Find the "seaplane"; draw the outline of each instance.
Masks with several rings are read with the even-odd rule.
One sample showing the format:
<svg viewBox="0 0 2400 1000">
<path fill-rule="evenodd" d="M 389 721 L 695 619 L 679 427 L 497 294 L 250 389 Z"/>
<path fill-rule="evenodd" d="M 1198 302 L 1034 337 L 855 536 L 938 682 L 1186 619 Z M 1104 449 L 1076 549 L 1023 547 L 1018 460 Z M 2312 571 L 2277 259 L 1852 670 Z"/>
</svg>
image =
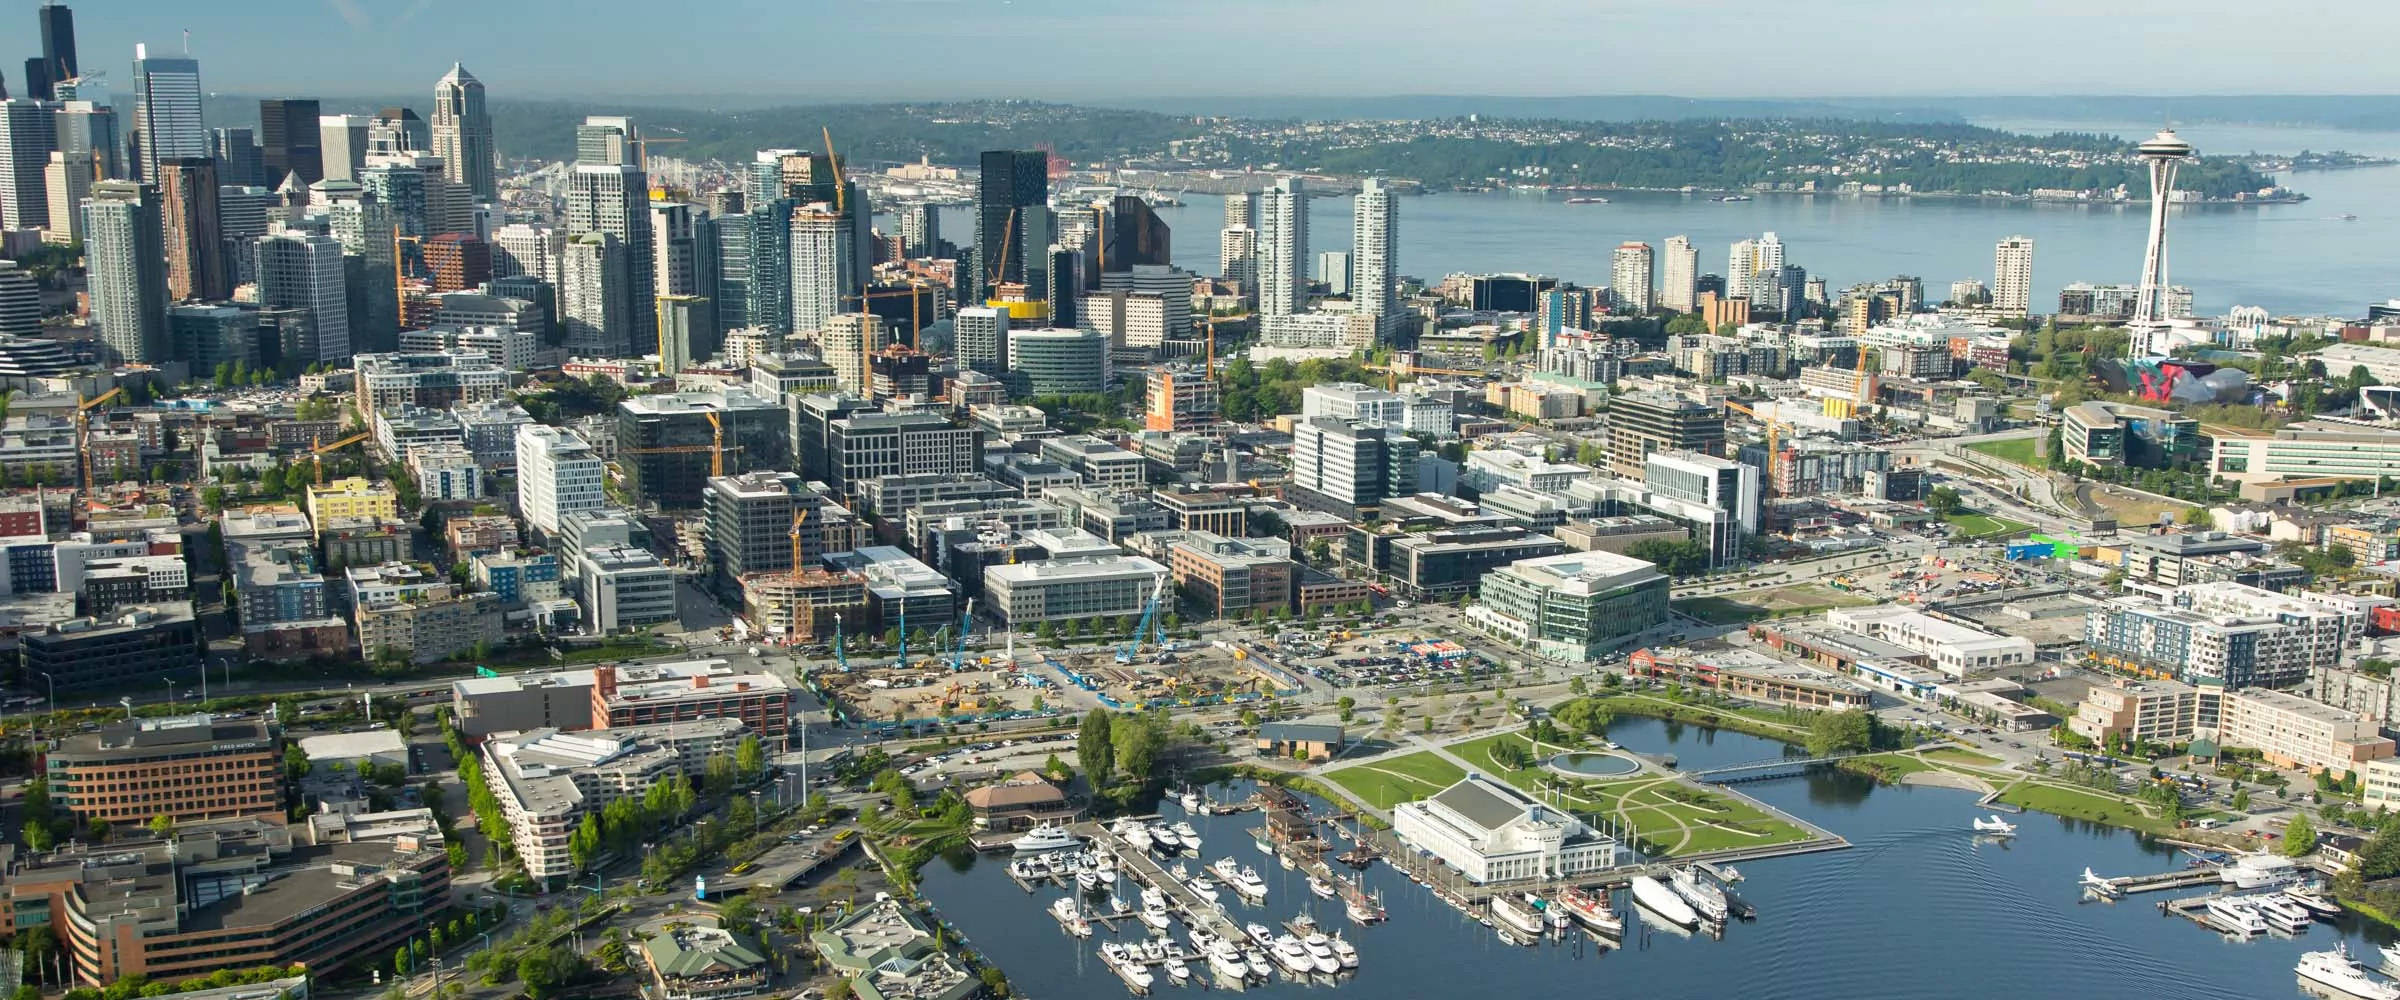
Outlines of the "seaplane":
<svg viewBox="0 0 2400 1000">
<path fill-rule="evenodd" d="M 2084 869 L 2079 885 L 2091 895 L 2102 900 L 2113 901 L 2123 895 L 2122 890 L 2112 881 L 2097 875 L 2088 867 Z"/>
</svg>

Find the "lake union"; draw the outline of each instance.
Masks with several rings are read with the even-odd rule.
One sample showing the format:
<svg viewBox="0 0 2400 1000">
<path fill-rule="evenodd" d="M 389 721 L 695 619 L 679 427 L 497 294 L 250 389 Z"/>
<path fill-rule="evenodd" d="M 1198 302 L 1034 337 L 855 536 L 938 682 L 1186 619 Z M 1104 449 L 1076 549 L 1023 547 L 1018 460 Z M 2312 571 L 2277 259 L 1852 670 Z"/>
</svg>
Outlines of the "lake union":
<svg viewBox="0 0 2400 1000">
<path fill-rule="evenodd" d="M 1720 939 L 1681 935 L 1629 917 L 1621 950 L 1581 933 L 1530 948 L 1512 946 L 1380 863 L 1366 874 L 1367 887 L 1381 891 L 1392 920 L 1366 929 L 1346 922 L 1340 903 L 1311 896 L 1301 875 L 1275 866 L 1250 845 L 1260 814 L 1188 818 L 1203 834 L 1207 850 L 1193 867 L 1229 855 L 1256 867 L 1271 886 L 1264 907 L 1230 904 L 1234 920 L 1278 925 L 1304 910 L 1329 929 L 1339 927 L 1361 952 L 1360 968 L 1332 990 L 1360 997 L 1753 997 L 1804 1000 L 2043 997 L 2242 998 L 2302 996 L 2292 969 L 2301 954 L 2346 938 L 2353 953 L 2373 958 L 2375 945 L 2357 922 L 2319 923 L 2303 934 L 2232 941 L 2183 919 L 2162 916 L 2155 903 L 2204 890 L 2168 890 L 2113 904 L 2080 903 L 2077 879 L 2085 866 L 2110 876 L 2164 872 L 2182 866 L 2181 855 L 2129 833 L 2037 813 L 2018 815 L 2019 836 L 2001 842 L 1972 835 L 1975 793 L 1938 788 L 1883 787 L 1846 773 L 1744 784 L 1742 791 L 1852 841 L 1848 850 L 1745 863 L 1740 892 L 1760 910 L 1756 922 L 1729 924 Z M 930 864 L 921 879 L 925 896 L 1024 993 L 1039 1000 L 1120 996 L 1126 990 L 1098 957 L 1099 942 L 1137 936 L 1142 925 L 1078 942 L 1042 911 L 1059 892 L 1048 887 L 1029 895 L 1008 879 L 1000 861 L 961 853 Z M 1623 719 L 1608 734 L 1631 752 L 1674 755 L 1687 770 L 1777 757 L 1784 745 L 1754 737 L 1646 719 Z M 1269 997 L 1325 995 L 1279 978 L 1249 992 Z M 1160 807 L 1171 818 L 1187 818 L 1170 801 Z M 1221 799 L 1248 789 L 1211 789 Z"/>
</svg>

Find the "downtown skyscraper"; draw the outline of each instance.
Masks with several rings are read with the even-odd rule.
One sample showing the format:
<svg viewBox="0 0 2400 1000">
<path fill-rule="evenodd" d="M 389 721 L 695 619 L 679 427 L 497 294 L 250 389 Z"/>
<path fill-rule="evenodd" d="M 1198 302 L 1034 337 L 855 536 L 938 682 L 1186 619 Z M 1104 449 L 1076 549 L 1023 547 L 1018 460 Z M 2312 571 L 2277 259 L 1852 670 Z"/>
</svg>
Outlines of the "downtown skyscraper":
<svg viewBox="0 0 2400 1000">
<path fill-rule="evenodd" d="M 484 84 L 456 62 L 451 71 L 437 82 L 431 124 L 432 151 L 443 159 L 448 180 L 464 187 L 478 201 L 496 200 L 495 153 L 492 125 L 486 107 Z"/>
<path fill-rule="evenodd" d="M 55 3 L 46 3 L 37 10 L 37 24 L 42 53 L 39 57 L 26 59 L 24 77 L 26 98 L 36 100 L 55 100 L 57 83 L 79 78 L 72 13 L 71 8 Z"/>
<path fill-rule="evenodd" d="M 1696 249 L 1687 236 L 1677 235 L 1664 240 L 1660 263 L 1661 278 L 1656 303 L 1659 307 L 1678 312 L 1693 312 L 1697 306 L 1697 288 L 1698 270 Z"/>
<path fill-rule="evenodd" d="M 1397 312 L 1394 273 L 1398 244 L 1397 199 L 1380 178 L 1367 178 L 1354 201 L 1354 248 L 1351 261 L 1353 313 L 1375 317 L 1379 335 L 1383 335 L 1387 324 Z"/>
<path fill-rule="evenodd" d="M 57 123 L 59 104 L 42 100 L 12 99 L 0 102 L 0 228 L 29 230 L 64 228 L 64 220 L 51 220 L 45 173 L 58 146 Z"/>
<path fill-rule="evenodd" d="M 629 311 L 621 338 L 611 328 L 605 342 L 628 349 L 657 343 L 656 314 L 650 307 L 657 297 L 653 234 L 649 212 L 649 193 L 639 134 L 629 119 L 618 117 L 591 117 L 577 131 L 578 156 L 569 187 L 566 216 L 569 237 L 598 233 L 616 238 L 616 253 L 586 251 L 586 263 L 622 272 L 617 282 L 609 283 L 605 299 L 643 304 Z"/>
<path fill-rule="evenodd" d="M 139 183 L 113 180 L 95 183 L 82 208 L 85 214 L 85 246 L 91 319 L 104 355 L 111 362 L 159 363 L 169 359 L 166 319 L 168 300 L 166 257 L 159 200 L 153 187 Z"/>
<path fill-rule="evenodd" d="M 1298 177 L 1283 178 L 1259 196 L 1257 261 L 1259 313 L 1266 316 L 1289 315 L 1304 311 L 1308 303 L 1308 234 L 1307 197 L 1303 183 Z"/>
<path fill-rule="evenodd" d="M 259 102 L 260 126 L 258 136 L 265 175 L 260 185 L 271 188 L 281 187 L 286 175 L 297 173 L 303 186 L 325 179 L 326 173 L 323 161 L 320 102 L 314 99 L 266 99 Z M 344 173 L 342 179 L 355 179 L 351 174 Z"/>
<path fill-rule="evenodd" d="M 1653 249 L 1646 243 L 1629 241 L 1619 245 L 1613 253 L 1610 291 L 1617 310 L 1637 316 L 1648 312 L 1654 303 L 1652 290 L 1655 265 Z"/>
<path fill-rule="evenodd" d="M 202 116 L 202 91 L 198 62 L 188 57 L 151 57 L 145 44 L 137 44 L 135 65 L 135 126 L 138 136 L 138 164 L 144 181 L 155 181 L 161 160 L 189 157 L 209 157 L 212 147 Z"/>
<path fill-rule="evenodd" d="M 232 285 L 222 244 L 218 181 L 215 160 L 204 156 L 161 159 L 153 186 L 158 195 L 163 247 L 167 261 L 167 284 L 170 300 L 221 300 L 231 297 Z"/>
<path fill-rule="evenodd" d="M 1047 212 L 1048 192 L 1048 153 L 1038 150 L 992 150 L 981 153 L 976 212 L 977 231 L 970 285 L 961 300 L 980 303 L 992 295 L 995 284 L 1026 282 L 1028 240 L 1022 235 L 1028 231 L 1028 214 L 1037 209 Z M 1047 241 L 1034 250 L 1046 253 Z"/>
</svg>

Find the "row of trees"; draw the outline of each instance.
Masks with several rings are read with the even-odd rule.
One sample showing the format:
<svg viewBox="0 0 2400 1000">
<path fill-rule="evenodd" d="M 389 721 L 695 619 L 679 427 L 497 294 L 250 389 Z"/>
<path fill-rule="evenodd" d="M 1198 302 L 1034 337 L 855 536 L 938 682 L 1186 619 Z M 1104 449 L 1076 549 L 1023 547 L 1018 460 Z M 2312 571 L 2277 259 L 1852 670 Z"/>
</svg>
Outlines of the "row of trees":
<svg viewBox="0 0 2400 1000">
<path fill-rule="evenodd" d="M 1081 723 L 1077 753 L 1079 766 L 1094 789 L 1102 792 L 1121 782 L 1136 789 L 1148 785 L 1154 777 L 1159 755 L 1169 744 L 1172 722 L 1164 711 L 1111 713 L 1100 709 L 1086 714 Z"/>
<path fill-rule="evenodd" d="M 1662 539 L 1651 539 L 1634 543 L 1626 548 L 1626 556 L 1652 563 L 1670 577 L 1682 578 L 1706 574 L 1710 568 L 1711 554 L 1706 543 L 1689 539 L 1674 541 Z"/>
</svg>

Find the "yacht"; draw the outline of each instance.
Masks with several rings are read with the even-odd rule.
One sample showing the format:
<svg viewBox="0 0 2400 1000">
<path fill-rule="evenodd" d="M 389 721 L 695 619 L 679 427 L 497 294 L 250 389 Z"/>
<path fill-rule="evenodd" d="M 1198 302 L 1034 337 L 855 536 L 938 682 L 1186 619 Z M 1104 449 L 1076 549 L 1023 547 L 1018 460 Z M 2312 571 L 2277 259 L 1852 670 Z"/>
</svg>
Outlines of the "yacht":
<svg viewBox="0 0 2400 1000">
<path fill-rule="evenodd" d="M 2241 900 L 2228 897 L 2218 897 L 2207 900 L 2206 911 L 2211 923 L 2228 932 L 2246 935 L 2263 934 L 2267 929 L 2267 923 L 2252 906 Z"/>
<path fill-rule="evenodd" d="M 1162 823 L 1149 827 L 1149 834 L 1153 842 L 1153 847 L 1160 853 L 1173 854 L 1181 849 L 1182 843 L 1173 830 Z"/>
<path fill-rule="evenodd" d="M 1154 929 L 1163 931 L 1168 929 L 1171 925 L 1171 919 L 1168 911 L 1163 907 L 1146 907 L 1138 914 L 1141 921 Z"/>
<path fill-rule="evenodd" d="M 1345 969 L 1355 969 L 1359 964 L 1359 957 L 1356 949 L 1338 932 L 1331 938 L 1331 946 L 1339 965 Z"/>
<path fill-rule="evenodd" d="M 1557 907 L 1592 930 L 1613 937 L 1621 935 L 1624 929 L 1622 919 L 1615 913 L 1605 890 L 1588 893 L 1574 886 L 1567 886 L 1557 895 Z"/>
<path fill-rule="evenodd" d="M 1195 789 L 1187 787 L 1179 794 L 1178 803 L 1186 812 L 1196 814 L 1201 812 L 1203 801 L 1201 797 Z M 1178 834 L 1182 834 L 1182 830 L 1178 829 Z"/>
<path fill-rule="evenodd" d="M 1112 917 L 1122 917 L 1128 915 L 1132 910 L 1123 898 L 1112 895 L 1109 898 L 1109 905 Z"/>
<path fill-rule="evenodd" d="M 1264 979 L 1271 975 L 1272 969 L 1266 950 L 1256 945 L 1242 949 L 1242 956 L 1253 978 Z"/>
<path fill-rule="evenodd" d="M 1085 868 L 1078 871 L 1075 878 L 1079 888 L 1086 892 L 1095 892 L 1099 886 L 1099 879 L 1094 869 Z"/>
<path fill-rule="evenodd" d="M 1022 852 L 1040 852 L 1077 847 L 1081 842 L 1063 826 L 1044 824 L 1035 827 L 1027 833 L 1011 842 L 1013 849 Z"/>
<path fill-rule="evenodd" d="M 1975 832 L 2003 836 L 2013 836 L 2016 832 L 2016 826 L 2004 820 L 1995 814 L 1987 817 L 1980 817 L 1973 820 L 1972 825 Z"/>
<path fill-rule="evenodd" d="M 1267 893 L 1267 886 L 1254 869 L 1245 867 L 1240 870 L 1235 886 L 1241 893 L 1255 901 L 1263 899 Z"/>
<path fill-rule="evenodd" d="M 2345 995 L 2363 1000 L 2400 1000 L 2400 987 L 2374 979 L 2359 962 L 2349 956 L 2344 946 L 2338 944 L 2334 950 L 2305 953 L 2295 967 L 2296 973 L 2303 979 Z"/>
<path fill-rule="evenodd" d="M 1700 919 L 1698 913 L 1677 893 L 1653 877 L 1641 874 L 1630 881 L 1636 902 L 1658 916 L 1679 927 L 1690 928 L 1697 926 Z"/>
<path fill-rule="evenodd" d="M 1219 902 L 1220 895 L 1214 882 L 1205 878 L 1198 878 L 1189 883 L 1188 888 L 1196 895 L 1205 901 L 1213 904 Z"/>
<path fill-rule="evenodd" d="M 1676 893 L 1683 897 L 1700 916 L 1712 922 L 1723 922 L 1730 911 L 1722 888 L 1701 876 L 1696 869 L 1687 866 L 1674 869 L 1670 883 Z"/>
<path fill-rule="evenodd" d="M 1164 958 L 1164 968 L 1173 982 L 1182 983 L 1189 980 L 1191 972 L 1186 962 L 1179 956 L 1169 955 Z"/>
<path fill-rule="evenodd" d="M 2272 929 L 2297 934 L 2305 931 L 2313 922 L 2313 914 L 2280 892 L 2245 897 L 2244 901 L 2250 904 Z"/>
<path fill-rule="evenodd" d="M 1327 975 L 1336 975 L 1343 969 L 1340 961 L 1331 947 L 1329 939 L 1321 933 L 1313 933 L 1302 939 L 1302 943 L 1318 972 Z"/>
<path fill-rule="evenodd" d="M 1498 895 L 1491 898 L 1488 905 L 1492 916 L 1500 928 L 1524 936 L 1538 937 L 1543 932 L 1544 922 L 1541 915 L 1521 900 L 1504 895 Z"/>
<path fill-rule="evenodd" d="M 1092 932 L 1090 922 L 1082 913 L 1080 907 L 1072 897 L 1061 897 L 1049 907 L 1050 912 L 1068 932 L 1078 937 L 1089 937 Z"/>
<path fill-rule="evenodd" d="M 1153 849 L 1154 843 L 1150 831 L 1142 824 L 1135 822 L 1128 822 L 1116 831 L 1119 837 L 1136 850 L 1147 852 Z"/>
<path fill-rule="evenodd" d="M 1139 895 L 1144 908 L 1163 908 L 1167 905 L 1164 893 L 1155 887 L 1143 886 Z"/>
<path fill-rule="evenodd" d="M 1238 862 L 1229 855 L 1209 866 L 1219 876 L 1221 881 L 1230 884 L 1238 882 L 1241 868 Z"/>
<path fill-rule="evenodd" d="M 2300 886 L 2285 887 L 2283 892 L 2291 901 L 2319 917 L 2330 918 L 2339 916 L 2342 911 L 2338 905 L 2324 898 L 2316 888 Z"/>
<path fill-rule="evenodd" d="M 1115 942 L 1107 942 L 1102 947 L 1103 957 L 1128 984 L 1139 990 L 1146 990 L 1155 982 L 1154 977 L 1128 949 Z"/>
<path fill-rule="evenodd" d="M 1273 956 L 1292 976 L 1305 976 L 1317 970 L 1315 963 L 1300 940 L 1286 933 L 1275 939 Z"/>
<path fill-rule="evenodd" d="M 1202 846 L 1202 838 L 1196 829 L 1188 822 L 1179 821 L 1173 825 L 1173 832 L 1184 850 L 1196 856 L 1200 853 Z"/>
<path fill-rule="evenodd" d="M 1322 898 L 1333 898 L 1337 893 L 1331 885 L 1311 874 L 1307 880 L 1309 890 L 1314 894 Z"/>
<path fill-rule="evenodd" d="M 1553 931 L 1562 933 L 1571 927 L 1574 920 L 1564 908 L 1531 892 L 1526 892 L 1523 899 L 1540 915 Z"/>
<path fill-rule="evenodd" d="M 1248 978 L 1251 972 L 1239 953 L 1239 948 L 1229 941 L 1217 940 L 1212 942 L 1205 952 L 1211 968 L 1220 978 L 1238 981 Z"/>
</svg>

